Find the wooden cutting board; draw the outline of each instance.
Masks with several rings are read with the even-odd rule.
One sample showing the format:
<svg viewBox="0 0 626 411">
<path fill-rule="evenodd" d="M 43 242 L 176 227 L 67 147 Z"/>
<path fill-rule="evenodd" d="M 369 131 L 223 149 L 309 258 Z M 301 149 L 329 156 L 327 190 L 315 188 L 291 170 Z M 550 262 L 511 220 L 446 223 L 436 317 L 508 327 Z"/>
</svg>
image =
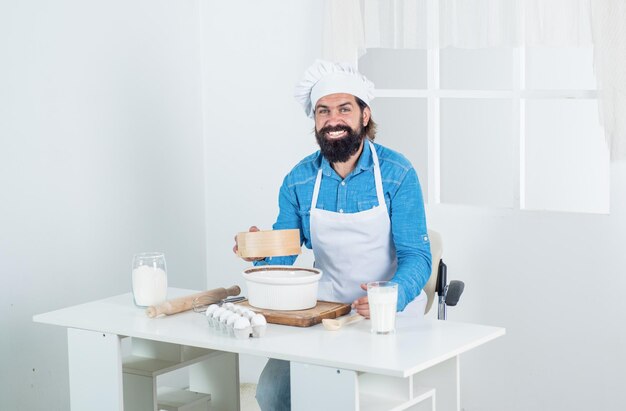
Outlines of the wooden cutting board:
<svg viewBox="0 0 626 411">
<path fill-rule="evenodd" d="M 237 303 L 265 316 L 268 323 L 301 327 L 307 327 L 321 323 L 322 319 L 333 319 L 351 312 L 351 305 L 347 304 L 334 302 L 318 301 L 316 306 L 310 309 L 304 310 L 286 311 L 262 309 L 251 306 L 246 299 Z"/>
</svg>

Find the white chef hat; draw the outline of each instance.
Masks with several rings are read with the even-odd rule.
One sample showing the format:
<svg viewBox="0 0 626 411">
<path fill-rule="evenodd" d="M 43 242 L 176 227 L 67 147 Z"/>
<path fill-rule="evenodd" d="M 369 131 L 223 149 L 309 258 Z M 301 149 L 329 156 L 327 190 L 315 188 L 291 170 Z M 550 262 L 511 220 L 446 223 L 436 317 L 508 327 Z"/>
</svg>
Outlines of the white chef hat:
<svg viewBox="0 0 626 411">
<path fill-rule="evenodd" d="M 374 97 L 373 92 L 374 88 L 374 84 L 356 70 L 355 66 L 345 63 L 336 63 L 320 60 L 316 60 L 316 62 L 305 71 L 304 77 L 300 83 L 296 86 L 294 95 L 296 99 L 303 107 L 306 113 L 310 118 L 314 118 L 314 109 L 316 104 L 319 99 L 327 95 L 338 93 L 344 93 L 351 94 L 359 98 L 369 106 L 370 102 Z"/>
</svg>

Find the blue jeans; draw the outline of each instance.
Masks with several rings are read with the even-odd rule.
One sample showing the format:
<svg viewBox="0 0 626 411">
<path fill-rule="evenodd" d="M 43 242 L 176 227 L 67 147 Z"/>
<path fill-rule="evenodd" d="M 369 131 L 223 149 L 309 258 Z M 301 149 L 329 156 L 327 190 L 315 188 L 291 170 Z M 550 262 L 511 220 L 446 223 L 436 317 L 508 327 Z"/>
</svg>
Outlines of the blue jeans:
<svg viewBox="0 0 626 411">
<path fill-rule="evenodd" d="M 257 387 L 256 398 L 259 405 L 262 411 L 291 411 L 290 386 L 290 362 L 288 361 L 273 359 L 269 359 L 260 376 Z"/>
</svg>

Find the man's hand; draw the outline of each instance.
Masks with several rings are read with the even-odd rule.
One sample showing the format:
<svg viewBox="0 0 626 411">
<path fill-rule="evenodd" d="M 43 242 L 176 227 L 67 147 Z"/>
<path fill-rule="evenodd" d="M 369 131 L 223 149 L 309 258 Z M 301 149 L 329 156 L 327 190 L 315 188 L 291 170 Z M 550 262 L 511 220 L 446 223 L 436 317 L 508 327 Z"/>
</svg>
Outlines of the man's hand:
<svg viewBox="0 0 626 411">
<path fill-rule="evenodd" d="M 261 257 L 253 258 L 242 257 L 243 260 L 250 262 L 263 260 L 265 258 Z M 237 235 L 235 235 L 234 240 L 235 240 L 235 244 L 233 248 L 233 252 L 237 255 L 238 255 Z M 249 232 L 256 232 L 260 231 L 259 228 L 255 226 L 252 226 L 249 228 Z"/>
<path fill-rule="evenodd" d="M 356 300 L 352 304 L 352 308 L 359 314 L 366 318 L 370 318 L 370 312 L 368 299 L 367 295 Z M 367 291 L 367 284 L 361 284 L 360 286 L 362 290 Z"/>
</svg>

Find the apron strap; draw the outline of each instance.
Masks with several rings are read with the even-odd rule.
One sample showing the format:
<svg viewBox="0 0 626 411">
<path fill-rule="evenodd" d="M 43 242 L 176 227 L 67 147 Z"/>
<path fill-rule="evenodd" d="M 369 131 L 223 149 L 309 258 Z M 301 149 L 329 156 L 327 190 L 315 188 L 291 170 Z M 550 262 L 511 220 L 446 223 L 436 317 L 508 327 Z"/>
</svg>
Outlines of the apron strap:
<svg viewBox="0 0 626 411">
<path fill-rule="evenodd" d="M 312 198 L 311 209 L 315 209 L 316 207 L 319 191 L 321 183 L 322 171 L 321 166 L 318 172 L 317 177 L 315 183 L 313 194 Z"/>
<path fill-rule="evenodd" d="M 374 175 L 377 195 L 379 206 L 383 206 L 386 210 L 386 203 L 384 198 L 384 194 L 382 180 L 382 176 L 379 164 L 379 160 L 376 152 L 375 147 L 371 141 L 367 140 L 370 146 L 371 151 L 374 165 Z"/>
<path fill-rule="evenodd" d="M 386 203 L 384 198 L 384 194 L 382 180 L 382 176 L 380 168 L 379 161 L 375 148 L 372 142 L 368 139 L 367 141 L 370 147 L 374 165 L 374 174 L 377 197 L 380 206 L 383 206 L 386 210 Z M 321 167 L 318 171 L 315 183 L 312 197 L 311 208 L 312 209 L 316 208 L 322 177 L 322 170 Z"/>
</svg>

